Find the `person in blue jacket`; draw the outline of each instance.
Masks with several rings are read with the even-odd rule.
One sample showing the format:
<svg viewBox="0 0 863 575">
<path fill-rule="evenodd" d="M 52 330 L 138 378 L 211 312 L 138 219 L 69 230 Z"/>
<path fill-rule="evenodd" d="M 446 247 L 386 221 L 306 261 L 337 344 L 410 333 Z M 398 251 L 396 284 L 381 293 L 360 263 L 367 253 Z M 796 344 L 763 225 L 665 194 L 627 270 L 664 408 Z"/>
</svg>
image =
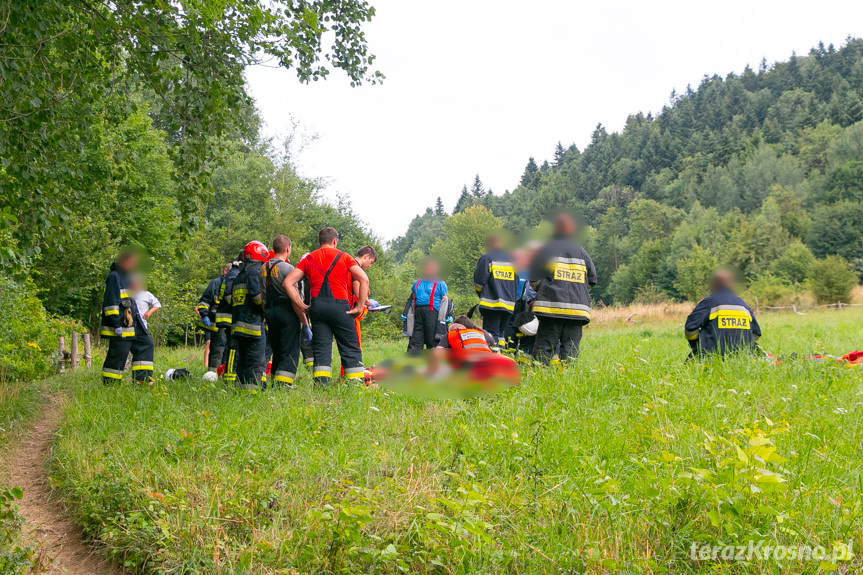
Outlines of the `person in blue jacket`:
<svg viewBox="0 0 863 575">
<path fill-rule="evenodd" d="M 723 356 L 730 353 L 754 350 L 761 335 L 761 330 L 752 310 L 733 290 L 734 277 L 732 273 L 726 270 L 717 270 L 710 278 L 711 294 L 699 302 L 688 317 L 685 324 L 685 336 L 691 347 L 690 357 L 694 357 L 718 353 Z"/>
</svg>

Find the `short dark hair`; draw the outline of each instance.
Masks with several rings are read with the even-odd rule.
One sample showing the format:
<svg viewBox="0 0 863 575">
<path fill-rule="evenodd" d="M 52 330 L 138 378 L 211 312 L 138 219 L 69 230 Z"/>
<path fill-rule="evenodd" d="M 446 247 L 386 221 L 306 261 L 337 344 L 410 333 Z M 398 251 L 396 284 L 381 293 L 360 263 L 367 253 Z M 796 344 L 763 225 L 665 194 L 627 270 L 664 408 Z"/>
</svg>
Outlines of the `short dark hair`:
<svg viewBox="0 0 863 575">
<path fill-rule="evenodd" d="M 360 248 L 357 253 L 357 258 L 363 257 L 367 255 L 371 256 L 372 260 L 377 260 L 378 256 L 377 252 L 374 247 L 370 246 L 371 245 L 367 245 Z"/>
<path fill-rule="evenodd" d="M 470 319 L 464 315 L 459 316 L 455 317 L 453 323 L 460 324 L 469 329 L 481 329 Z"/>
<path fill-rule="evenodd" d="M 277 235 L 273 240 L 272 244 L 274 253 L 283 253 L 293 245 L 290 239 L 284 235 Z"/>
<path fill-rule="evenodd" d="M 324 245 L 329 244 L 339 237 L 339 235 L 336 229 L 332 227 L 326 227 L 319 231 L 318 237 L 318 241 L 319 245 Z"/>
</svg>

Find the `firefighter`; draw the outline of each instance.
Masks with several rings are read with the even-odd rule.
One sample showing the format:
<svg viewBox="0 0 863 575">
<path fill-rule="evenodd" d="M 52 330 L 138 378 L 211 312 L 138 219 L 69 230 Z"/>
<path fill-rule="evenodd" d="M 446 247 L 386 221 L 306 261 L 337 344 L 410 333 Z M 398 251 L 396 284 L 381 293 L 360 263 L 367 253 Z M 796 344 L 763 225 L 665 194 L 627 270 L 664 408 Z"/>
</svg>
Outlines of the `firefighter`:
<svg viewBox="0 0 863 575">
<path fill-rule="evenodd" d="M 289 261 L 292 247 L 291 240 L 282 234 L 273 239 L 273 257 L 261 267 L 261 275 L 263 286 L 263 298 L 267 328 L 267 338 L 272 350 L 271 377 L 274 385 L 291 388 L 296 377 L 300 351 L 301 321 L 293 308 L 285 283 L 287 277 L 294 268 Z"/>
<path fill-rule="evenodd" d="M 369 283 L 367 275 L 352 257 L 337 248 L 338 233 L 333 227 L 326 227 L 319 232 L 318 240 L 320 247 L 301 260 L 287 278 L 288 292 L 298 314 L 308 312 L 313 334 L 312 339 L 314 358 L 313 376 L 316 384 L 327 387 L 332 381 L 332 343 L 335 336 L 346 379 L 363 381 L 364 369 L 354 318 L 365 310 L 368 295 Z M 304 303 L 296 287 L 297 282 L 308 276 L 311 305 Z M 356 305 L 351 306 L 350 301 L 354 292 L 353 278 L 359 282 Z"/>
<path fill-rule="evenodd" d="M 374 247 L 367 245 L 359 249 L 355 258 L 357 265 L 365 272 L 376 262 L 378 255 Z M 366 318 L 368 311 L 367 304 L 361 313 L 355 316 L 355 327 L 360 347 L 362 349 L 361 323 L 360 322 Z M 350 302 L 351 308 L 358 303 L 360 294 L 360 283 L 355 277 L 352 281 L 352 292 Z M 366 292 L 366 302 L 368 305 L 370 294 L 370 286 Z"/>
<path fill-rule="evenodd" d="M 500 236 L 491 235 L 486 242 L 487 253 L 479 258 L 474 275 L 474 285 L 480 299 L 478 306 L 483 320 L 483 328 L 494 336 L 497 348 L 505 346 L 505 335 L 517 298 L 518 275 L 513 264 L 511 255 L 503 250 L 503 242 Z"/>
<path fill-rule="evenodd" d="M 532 263 L 529 280 L 536 293 L 531 309 L 539 322 L 533 349 L 533 357 L 543 363 L 550 363 L 557 348 L 559 361 L 565 361 L 578 356 L 583 326 L 590 322 L 590 300 L 589 287 L 595 285 L 597 280 L 594 264 L 585 250 L 573 240 L 576 229 L 576 222 L 570 215 L 562 214 L 554 220 L 554 235 L 551 241 L 539 250 Z"/>
<path fill-rule="evenodd" d="M 227 381 L 235 380 L 235 386 L 243 389 L 258 388 L 265 380 L 265 342 L 263 308 L 263 298 L 260 281 L 261 266 L 269 260 L 271 255 L 264 244 L 258 241 L 251 241 L 243 249 L 243 260 L 239 272 L 232 282 L 229 298 L 232 307 L 231 344 L 225 371 Z"/>
<path fill-rule="evenodd" d="M 685 336 L 691 348 L 690 358 L 718 352 L 721 355 L 737 352 L 754 350 L 761 335 L 761 330 L 751 308 L 733 292 L 734 275 L 726 270 L 718 270 L 710 277 L 710 286 L 711 294 L 699 302 L 688 317 L 685 324 Z"/>
<path fill-rule="evenodd" d="M 130 351 L 132 355 L 131 367 L 134 381 L 141 383 L 152 381 L 153 372 L 154 344 L 138 313 L 134 297 L 129 291 L 129 276 L 131 271 L 137 267 L 139 260 L 137 252 L 130 250 L 124 250 L 112 265 L 106 279 L 100 335 L 108 340 L 109 344 L 102 370 L 103 383 L 110 384 L 121 380 Z"/>
<path fill-rule="evenodd" d="M 310 324 L 307 313 L 302 313 L 300 317 L 302 325 L 301 332 L 301 348 L 302 362 L 306 369 L 313 370 L 314 364 L 314 352 L 312 346 L 312 333 Z M 310 306 L 311 302 L 311 291 L 308 277 L 303 277 L 296 285 L 298 291 L 303 302 L 306 306 Z M 310 254 L 306 253 L 300 258 L 300 262 Z"/>
<path fill-rule="evenodd" d="M 423 264 L 421 270 L 421 278 L 414 283 L 402 317 L 405 324 L 405 332 L 409 338 L 407 352 L 415 355 L 424 349 L 435 349 L 446 334 L 447 321 L 452 321 L 452 304 L 447 296 L 448 290 L 447 284 L 440 279 L 440 266 L 434 259 L 428 259 Z"/>
<path fill-rule="evenodd" d="M 216 312 L 220 299 L 220 289 L 224 278 L 231 267 L 231 262 L 223 266 L 221 275 L 211 280 L 208 284 L 194 310 L 198 318 L 197 327 L 204 332 L 206 337 L 204 361 L 204 365 L 208 368 L 208 372 L 216 372 L 221 362 L 226 344 L 225 330 L 220 328 L 216 321 Z"/>
<path fill-rule="evenodd" d="M 217 291 L 218 299 L 215 316 L 216 327 L 224 333 L 225 345 L 220 357 L 211 357 L 211 361 L 219 361 L 219 367 L 223 369 L 227 364 L 230 350 L 231 338 L 232 307 L 230 299 L 231 288 L 235 279 L 239 273 L 242 264 L 243 252 L 240 252 L 236 260 L 230 263 L 230 268 L 221 279 L 221 283 Z M 227 383 L 234 383 L 236 375 L 225 372 L 223 378 Z"/>
</svg>

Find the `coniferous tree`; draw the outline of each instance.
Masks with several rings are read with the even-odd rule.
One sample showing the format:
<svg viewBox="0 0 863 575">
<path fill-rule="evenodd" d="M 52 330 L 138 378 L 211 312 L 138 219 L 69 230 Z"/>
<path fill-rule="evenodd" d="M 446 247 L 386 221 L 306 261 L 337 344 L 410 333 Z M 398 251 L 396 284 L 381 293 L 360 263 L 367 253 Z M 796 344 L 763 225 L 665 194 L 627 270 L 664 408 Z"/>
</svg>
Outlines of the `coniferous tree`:
<svg viewBox="0 0 863 575">
<path fill-rule="evenodd" d="M 453 215 L 463 212 L 465 209 L 473 204 L 473 200 L 468 189 L 466 185 L 463 188 L 454 208 Z"/>
<path fill-rule="evenodd" d="M 445 215 L 445 211 L 441 197 L 439 196 L 436 200 L 434 212 L 435 217 L 436 216 L 441 216 Z"/>
<path fill-rule="evenodd" d="M 485 190 L 480 178 L 478 174 L 477 174 L 471 187 L 470 191 L 472 196 L 476 199 L 482 199 L 485 195 Z"/>
<path fill-rule="evenodd" d="M 554 167 L 558 168 L 562 165 L 564 158 L 565 154 L 565 150 L 560 141 L 559 140 L 555 148 L 554 155 L 553 163 Z"/>
<path fill-rule="evenodd" d="M 528 163 L 522 176 L 520 184 L 524 187 L 535 187 L 537 180 L 536 176 L 539 170 L 539 169 L 534 158 L 530 157 Z"/>
</svg>

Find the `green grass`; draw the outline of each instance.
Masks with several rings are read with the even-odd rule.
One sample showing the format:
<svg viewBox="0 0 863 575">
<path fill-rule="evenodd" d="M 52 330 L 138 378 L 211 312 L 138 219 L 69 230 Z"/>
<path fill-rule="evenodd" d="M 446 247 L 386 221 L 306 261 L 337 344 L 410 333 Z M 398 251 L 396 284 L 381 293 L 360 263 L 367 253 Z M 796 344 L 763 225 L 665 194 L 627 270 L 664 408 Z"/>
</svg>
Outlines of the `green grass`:
<svg viewBox="0 0 863 575">
<path fill-rule="evenodd" d="M 723 363 L 683 364 L 687 348 L 678 323 L 587 329 L 581 361 L 563 371 L 528 369 L 518 389 L 477 400 L 428 401 L 398 396 L 383 390 L 342 387 L 327 391 L 311 389 L 306 374 L 293 392 L 242 393 L 202 382 L 199 350 L 156 350 L 157 371 L 186 364 L 196 375 L 191 383 L 103 387 L 94 371 L 77 386 L 56 446 L 53 473 L 85 530 L 126 566 L 163 573 L 469 573 L 650 572 L 697 573 L 802 573 L 833 567 L 816 561 L 713 562 L 689 559 L 691 543 L 765 541 L 771 545 L 825 544 L 853 540 L 858 556 L 863 547 L 860 518 L 863 459 L 863 368 L 800 360 L 775 365 L 762 359 L 734 358 Z M 863 346 L 863 311 L 761 316 L 765 348 L 776 354 L 819 352 L 838 355 Z M 367 364 L 399 352 L 403 344 L 368 342 Z M 860 569 L 860 557 L 838 569 Z"/>
</svg>

